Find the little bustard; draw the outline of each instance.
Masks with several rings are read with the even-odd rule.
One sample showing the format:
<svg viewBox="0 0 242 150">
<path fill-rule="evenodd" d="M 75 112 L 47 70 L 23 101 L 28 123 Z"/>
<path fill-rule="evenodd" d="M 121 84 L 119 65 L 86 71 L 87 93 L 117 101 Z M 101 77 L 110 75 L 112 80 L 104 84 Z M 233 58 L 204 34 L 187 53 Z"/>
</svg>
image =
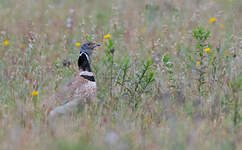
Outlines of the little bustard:
<svg viewBox="0 0 242 150">
<path fill-rule="evenodd" d="M 94 76 L 92 72 L 91 71 L 91 61 L 90 56 L 92 51 L 95 47 L 100 46 L 99 44 L 91 42 L 84 42 L 81 47 L 79 56 L 78 61 L 78 65 L 80 72 L 76 75 L 69 81 L 63 86 L 61 87 L 57 90 L 56 99 L 56 107 L 50 111 L 49 115 L 50 117 L 51 118 L 58 115 L 65 114 L 69 112 L 72 112 L 77 109 L 79 105 L 83 102 L 85 102 L 89 101 L 91 97 L 95 97 L 96 93 L 96 84 Z"/>
</svg>

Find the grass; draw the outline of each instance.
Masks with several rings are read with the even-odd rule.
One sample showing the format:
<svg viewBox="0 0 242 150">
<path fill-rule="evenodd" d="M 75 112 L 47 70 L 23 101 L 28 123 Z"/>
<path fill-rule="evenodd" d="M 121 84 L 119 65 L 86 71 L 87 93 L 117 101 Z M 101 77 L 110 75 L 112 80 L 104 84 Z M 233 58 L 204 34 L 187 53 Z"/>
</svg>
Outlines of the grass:
<svg viewBox="0 0 242 150">
<path fill-rule="evenodd" d="M 0 149 L 56 149 L 67 150 L 88 149 L 92 150 L 101 149 L 198 149 L 205 150 L 230 149 L 239 150 L 242 145 L 241 102 L 242 54 L 242 19 L 240 15 L 242 11 L 242 2 L 238 0 L 210 0 L 152 1 L 136 0 L 129 1 L 115 0 L 84 0 L 80 1 L 68 0 L 44 0 L 40 1 L 26 0 L 21 1 L 7 0 L 0 0 L 0 108 Z M 103 44 L 93 53 L 92 66 L 97 82 L 97 96 L 98 102 L 83 106 L 79 112 L 67 117 L 60 118 L 51 126 L 46 123 L 48 109 L 55 100 L 56 89 L 78 72 L 77 61 L 79 50 L 78 43 L 88 39 Z M 205 32 L 209 30 L 210 34 L 206 39 L 201 41 L 199 25 Z M 63 65 L 63 61 L 70 62 L 69 68 Z M 112 35 L 108 40 L 103 37 L 108 34 Z M 209 53 L 203 50 L 210 47 Z"/>
</svg>

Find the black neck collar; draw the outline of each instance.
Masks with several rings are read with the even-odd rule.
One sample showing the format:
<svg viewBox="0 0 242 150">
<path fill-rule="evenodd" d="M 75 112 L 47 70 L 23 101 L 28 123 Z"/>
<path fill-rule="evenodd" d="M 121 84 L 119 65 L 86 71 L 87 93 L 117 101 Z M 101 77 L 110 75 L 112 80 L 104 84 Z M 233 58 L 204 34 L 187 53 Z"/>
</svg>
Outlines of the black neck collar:
<svg viewBox="0 0 242 150">
<path fill-rule="evenodd" d="M 92 76 L 83 74 L 81 75 L 79 75 L 87 80 L 92 81 L 90 82 L 95 82 L 95 79 L 93 75 Z"/>
</svg>

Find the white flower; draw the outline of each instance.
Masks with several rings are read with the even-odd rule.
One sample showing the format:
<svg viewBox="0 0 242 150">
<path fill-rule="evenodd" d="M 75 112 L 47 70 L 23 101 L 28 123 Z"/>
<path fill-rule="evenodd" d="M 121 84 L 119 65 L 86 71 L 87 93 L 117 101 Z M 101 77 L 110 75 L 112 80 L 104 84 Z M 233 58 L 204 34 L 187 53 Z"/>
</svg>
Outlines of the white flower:
<svg viewBox="0 0 242 150">
<path fill-rule="evenodd" d="M 67 18 L 66 22 L 69 23 L 73 22 L 72 21 L 72 18 L 68 17 L 70 18 Z"/>
<path fill-rule="evenodd" d="M 1 30 L 1 34 L 4 36 L 6 33 L 7 32 L 3 30 L 2 32 Z"/>
<path fill-rule="evenodd" d="M 34 46 L 30 43 L 29 42 L 28 46 L 31 50 L 33 47 Z"/>
<path fill-rule="evenodd" d="M 72 9 L 69 9 L 69 13 L 72 14 L 74 13 L 74 9 L 70 8 Z"/>
<path fill-rule="evenodd" d="M 69 23 L 67 23 L 66 27 L 69 28 L 71 28 L 72 25 Z"/>
</svg>

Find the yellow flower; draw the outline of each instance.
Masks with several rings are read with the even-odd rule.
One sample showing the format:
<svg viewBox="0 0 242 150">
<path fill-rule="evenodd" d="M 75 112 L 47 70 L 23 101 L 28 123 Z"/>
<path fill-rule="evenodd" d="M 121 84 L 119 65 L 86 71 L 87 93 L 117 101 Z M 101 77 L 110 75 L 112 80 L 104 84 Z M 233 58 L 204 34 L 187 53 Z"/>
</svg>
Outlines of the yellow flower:
<svg viewBox="0 0 242 150">
<path fill-rule="evenodd" d="M 227 54 L 228 54 L 228 50 L 225 50 L 224 53 Z"/>
<path fill-rule="evenodd" d="M 232 2 L 234 0 L 229 0 L 227 1 Z"/>
<path fill-rule="evenodd" d="M 108 34 L 103 37 L 106 39 L 107 39 L 111 37 L 111 36 L 112 35 Z"/>
<path fill-rule="evenodd" d="M 209 19 L 209 22 L 212 23 L 216 22 L 216 18 L 213 17 Z"/>
<path fill-rule="evenodd" d="M 227 134 L 226 130 L 224 128 L 222 131 L 222 136 L 226 136 Z"/>
<path fill-rule="evenodd" d="M 38 91 L 33 91 L 31 95 L 33 96 L 31 97 L 38 95 Z"/>
<path fill-rule="evenodd" d="M 204 49 L 205 52 L 209 52 L 210 50 L 210 48 L 208 48 Z"/>
<path fill-rule="evenodd" d="M 21 42 L 19 46 L 21 49 L 24 48 L 24 44 L 22 43 Z"/>
<path fill-rule="evenodd" d="M 80 47 L 81 45 L 81 43 L 77 42 L 75 43 L 76 47 Z"/>
<path fill-rule="evenodd" d="M 9 42 L 10 41 L 6 40 L 2 43 L 7 46 L 9 43 Z"/>
<path fill-rule="evenodd" d="M 200 66 L 200 61 L 197 61 L 196 64 L 196 66 Z"/>
</svg>

